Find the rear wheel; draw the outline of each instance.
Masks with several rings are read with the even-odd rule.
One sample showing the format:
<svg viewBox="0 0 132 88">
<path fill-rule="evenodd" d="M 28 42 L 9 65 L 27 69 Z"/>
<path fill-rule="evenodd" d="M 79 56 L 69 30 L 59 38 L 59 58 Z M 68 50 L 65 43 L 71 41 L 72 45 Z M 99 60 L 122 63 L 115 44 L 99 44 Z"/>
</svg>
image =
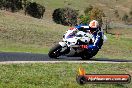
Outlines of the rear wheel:
<svg viewBox="0 0 132 88">
<path fill-rule="evenodd" d="M 84 60 L 88 60 L 94 56 L 91 55 L 84 55 L 80 57 Z"/>
<path fill-rule="evenodd" d="M 101 48 L 103 44 L 103 39 L 101 39 L 99 44 L 99 49 L 93 51 L 89 52 L 87 50 L 83 52 L 84 54 L 83 53 L 81 57 L 83 60 L 87 60 L 91 58 L 97 54 L 99 50 L 100 48 L 101 50 Z"/>
<path fill-rule="evenodd" d="M 86 50 L 85 50 L 82 55 L 81 58 L 84 60 L 88 60 L 94 56 Z"/>
<path fill-rule="evenodd" d="M 60 56 L 61 54 L 60 50 L 61 51 L 62 50 L 62 46 L 59 44 L 56 45 L 52 48 L 50 50 L 48 54 L 50 58 L 56 58 Z"/>
<path fill-rule="evenodd" d="M 93 52 L 92 55 L 95 56 L 98 52 L 100 50 L 97 50 Z"/>
</svg>

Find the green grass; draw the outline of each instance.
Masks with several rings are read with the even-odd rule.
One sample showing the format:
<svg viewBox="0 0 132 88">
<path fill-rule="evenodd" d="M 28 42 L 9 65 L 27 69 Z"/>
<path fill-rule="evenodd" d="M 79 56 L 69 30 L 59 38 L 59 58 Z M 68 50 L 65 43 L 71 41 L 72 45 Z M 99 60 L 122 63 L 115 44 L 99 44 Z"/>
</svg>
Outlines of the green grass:
<svg viewBox="0 0 132 88">
<path fill-rule="evenodd" d="M 67 27 L 65 27 L 61 25 L 55 24 L 54 22 L 46 20 L 41 20 L 26 16 L 22 15 L 23 14 L 17 13 L 18 14 L 3 11 L 0 16 L 0 51 L 4 52 L 6 51 L 10 51 L 15 52 L 13 51 L 24 52 L 42 53 L 47 53 L 44 51 L 47 51 L 49 47 L 53 46 L 56 43 L 58 43 L 62 37 L 64 32 L 66 31 Z"/>
<path fill-rule="evenodd" d="M 88 0 L 80 0 L 82 1 L 78 0 L 74 1 L 76 0 L 55 0 L 57 1 L 48 0 L 42 1 L 44 0 L 34 0 L 34 1 L 39 3 L 47 7 L 48 8 L 57 8 L 62 7 L 69 4 L 70 5 L 73 7 L 81 9 L 85 7 L 90 4 L 96 5 L 99 6 L 101 4 L 108 5 L 106 6 L 110 8 L 111 6 L 111 8 L 115 6 L 116 5 L 120 5 L 126 7 L 132 6 L 131 5 L 130 1 L 131 2 L 130 0 L 126 0 L 126 2 L 122 1 L 124 0 L 118 0 L 116 3 L 116 0 L 110 0 L 112 1 L 106 0 L 92 0 L 86 1 Z M 31 1 L 33 0 L 28 0 Z"/>
<path fill-rule="evenodd" d="M 102 48 L 97 55 L 97 57 L 102 58 L 109 58 L 122 59 L 126 59 L 131 60 L 132 56 L 132 39 L 131 37 L 132 29 L 119 29 L 121 30 L 117 29 L 113 29 L 112 31 L 111 29 L 111 33 L 116 33 L 118 30 L 121 35 L 120 34 L 118 39 L 116 36 L 118 35 L 115 35 L 107 34 L 108 39 L 106 43 L 105 42 Z"/>
<path fill-rule="evenodd" d="M 128 74 L 132 75 L 132 66 L 130 63 L 114 64 L 97 63 L 79 64 L 75 64 L 61 63 L 57 63 L 55 64 L 10 64 L 2 65 L 1 63 L 0 68 L 0 88 L 107 88 L 130 88 L 132 85 L 132 83 L 128 84 L 87 84 L 83 86 L 80 85 L 76 83 L 76 79 L 78 68 L 81 66 L 85 69 L 87 74 Z"/>
<path fill-rule="evenodd" d="M 130 0 L 125 0 L 125 2 L 122 0 L 117 0 L 119 1 L 113 0 L 108 1 L 110 0 L 54 0 L 56 1 L 50 0 L 43 0 L 45 1 L 41 0 L 34 0 L 35 1 L 46 7 L 46 10 L 53 10 L 57 8 L 68 7 L 69 7 L 80 10 L 80 13 L 83 13 L 84 9 L 90 5 L 90 4 L 94 6 L 99 7 L 104 10 L 105 13 L 107 17 L 111 17 L 109 18 L 114 20 L 117 18 L 115 17 L 114 16 L 114 10 L 118 10 L 120 15 L 120 17 L 122 17 L 124 13 L 128 13 L 132 5 L 131 6 L 132 1 Z M 32 0 L 28 0 L 31 1 L 32 1 Z"/>
<path fill-rule="evenodd" d="M 49 51 L 49 47 L 45 47 L 43 46 L 41 47 L 37 45 L 25 44 L 27 45 L 19 43 L 14 43 L 7 41 L 0 41 L 0 46 L 1 44 L 0 49 L 0 51 L 3 52 L 22 52 L 35 53 L 43 53 L 43 54 L 48 52 Z M 4 43 L 5 43 L 5 44 L 4 45 Z M 10 45 L 7 45 L 8 44 Z"/>
</svg>

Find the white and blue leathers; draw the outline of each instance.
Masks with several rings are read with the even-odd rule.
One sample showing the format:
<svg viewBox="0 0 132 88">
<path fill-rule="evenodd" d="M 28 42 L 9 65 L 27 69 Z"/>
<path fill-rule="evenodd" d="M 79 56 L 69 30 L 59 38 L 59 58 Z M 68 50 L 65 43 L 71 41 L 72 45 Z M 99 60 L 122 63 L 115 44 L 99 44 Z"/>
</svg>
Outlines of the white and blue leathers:
<svg viewBox="0 0 132 88">
<path fill-rule="evenodd" d="M 94 51 L 92 52 L 97 51 L 101 48 L 101 47 L 103 43 L 102 41 L 103 39 L 103 35 L 104 35 L 102 31 L 98 28 L 97 29 L 93 34 L 92 32 L 93 38 L 92 37 L 93 43 L 88 45 L 87 47 L 88 51 Z M 74 27 L 77 28 L 79 31 L 82 27 L 83 28 L 88 31 L 90 31 L 89 26 L 87 25 L 79 25 Z"/>
</svg>

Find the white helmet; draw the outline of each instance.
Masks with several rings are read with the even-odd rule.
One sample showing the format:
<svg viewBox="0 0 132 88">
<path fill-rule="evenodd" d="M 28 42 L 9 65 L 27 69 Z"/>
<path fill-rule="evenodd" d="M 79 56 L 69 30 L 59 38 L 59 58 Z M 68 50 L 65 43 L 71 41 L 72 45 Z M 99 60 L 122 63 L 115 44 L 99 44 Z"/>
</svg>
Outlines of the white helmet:
<svg viewBox="0 0 132 88">
<path fill-rule="evenodd" d="M 98 28 L 99 26 L 99 25 L 98 21 L 94 20 L 93 20 L 89 23 L 89 27 L 92 28 Z"/>
</svg>

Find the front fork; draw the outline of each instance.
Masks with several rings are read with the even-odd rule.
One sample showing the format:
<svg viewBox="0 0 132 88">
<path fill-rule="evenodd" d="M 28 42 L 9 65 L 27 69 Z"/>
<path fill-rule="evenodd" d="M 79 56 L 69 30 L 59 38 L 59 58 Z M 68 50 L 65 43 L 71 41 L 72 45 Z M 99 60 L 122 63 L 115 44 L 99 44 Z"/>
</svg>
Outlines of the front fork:
<svg viewBox="0 0 132 88">
<path fill-rule="evenodd" d="M 65 42 L 59 42 L 59 43 L 62 47 L 66 47 L 67 46 Z"/>
<path fill-rule="evenodd" d="M 59 42 L 59 43 L 62 47 L 61 53 L 64 55 L 64 54 L 68 54 L 70 51 L 70 49 L 65 42 Z"/>
</svg>

